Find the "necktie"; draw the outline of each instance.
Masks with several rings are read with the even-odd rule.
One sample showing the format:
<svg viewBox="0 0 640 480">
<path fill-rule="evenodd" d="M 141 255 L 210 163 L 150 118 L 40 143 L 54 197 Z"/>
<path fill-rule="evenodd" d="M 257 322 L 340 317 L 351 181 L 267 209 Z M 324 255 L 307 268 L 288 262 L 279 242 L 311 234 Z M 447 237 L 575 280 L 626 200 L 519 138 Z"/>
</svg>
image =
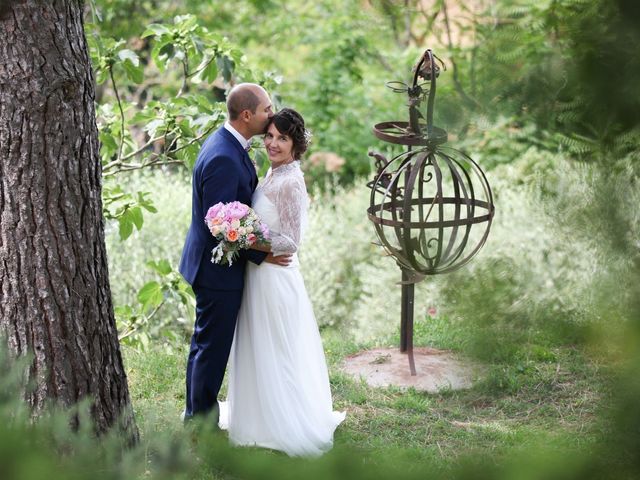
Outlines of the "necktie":
<svg viewBox="0 0 640 480">
<path fill-rule="evenodd" d="M 245 154 L 250 163 L 251 163 L 256 170 L 257 170 L 257 164 L 253 158 L 249 155 L 249 153 L 251 150 L 251 146 L 250 144 L 246 147 L 245 148 Z"/>
</svg>

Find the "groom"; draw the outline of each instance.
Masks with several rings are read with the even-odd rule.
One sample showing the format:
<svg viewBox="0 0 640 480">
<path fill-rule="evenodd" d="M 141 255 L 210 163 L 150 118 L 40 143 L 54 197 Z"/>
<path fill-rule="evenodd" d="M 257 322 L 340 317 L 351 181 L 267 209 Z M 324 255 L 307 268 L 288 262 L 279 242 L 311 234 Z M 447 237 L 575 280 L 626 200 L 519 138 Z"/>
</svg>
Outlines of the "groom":
<svg viewBox="0 0 640 480">
<path fill-rule="evenodd" d="M 196 299 L 196 318 L 187 365 L 185 422 L 197 415 L 205 415 L 213 411 L 217 425 L 218 406 L 217 398 L 223 379 L 235 330 L 236 320 L 242 297 L 244 281 L 244 273 L 247 260 L 259 264 L 263 261 L 287 266 L 290 260 L 286 257 L 269 254 L 253 250 L 245 250 L 231 266 L 212 264 L 211 253 L 216 244 L 204 221 L 208 209 L 216 203 L 238 201 L 250 206 L 253 192 L 258 182 L 256 172 L 247 152 L 251 137 L 265 132 L 269 119 L 273 115 L 271 101 L 266 91 L 257 84 L 244 83 L 236 86 L 228 93 L 227 102 L 228 119 L 222 127 L 206 139 L 200 151 L 193 171 L 192 184 L 192 220 L 186 239 L 179 268 L 180 272 L 193 289 Z"/>
</svg>

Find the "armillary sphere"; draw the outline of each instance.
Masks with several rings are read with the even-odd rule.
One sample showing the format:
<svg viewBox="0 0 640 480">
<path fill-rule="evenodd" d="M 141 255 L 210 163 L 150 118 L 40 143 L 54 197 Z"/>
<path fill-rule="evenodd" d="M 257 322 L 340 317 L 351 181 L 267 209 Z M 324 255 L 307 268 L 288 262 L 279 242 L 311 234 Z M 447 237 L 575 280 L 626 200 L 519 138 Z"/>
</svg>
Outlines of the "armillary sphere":
<svg viewBox="0 0 640 480">
<path fill-rule="evenodd" d="M 430 275 L 450 272 L 467 264 L 486 242 L 495 211 L 491 189 L 484 173 L 476 162 L 460 151 L 443 146 L 447 141 L 447 132 L 433 125 L 433 113 L 437 79 L 440 69 L 435 60 L 445 66 L 428 48 L 415 66 L 411 87 L 397 81 L 386 84 L 395 91 L 409 94 L 409 121 L 395 121 L 378 123 L 372 129 L 376 137 L 389 143 L 406 146 L 407 150 L 389 160 L 379 153 L 369 153 L 374 157 L 377 170 L 374 180 L 368 183 L 371 190 L 368 218 L 373 222 L 380 244 L 396 261 L 402 272 L 401 341 L 400 350 L 408 353 L 411 374 L 416 375 L 413 353 L 413 318 L 414 284 Z M 427 96 L 426 117 L 419 109 Z M 420 85 L 419 79 L 426 81 Z"/>
</svg>

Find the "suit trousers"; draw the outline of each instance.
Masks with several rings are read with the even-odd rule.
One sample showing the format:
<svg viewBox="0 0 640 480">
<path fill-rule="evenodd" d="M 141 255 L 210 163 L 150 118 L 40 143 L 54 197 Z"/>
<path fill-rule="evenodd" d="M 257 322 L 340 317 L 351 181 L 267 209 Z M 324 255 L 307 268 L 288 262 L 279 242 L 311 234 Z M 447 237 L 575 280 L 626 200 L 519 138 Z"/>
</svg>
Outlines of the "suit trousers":
<svg viewBox="0 0 640 480">
<path fill-rule="evenodd" d="M 186 380 L 186 405 L 185 418 L 189 418 L 195 415 L 205 415 L 217 407 L 217 397 L 222 384 L 234 335 L 238 313 L 242 298 L 242 290 L 233 290 L 229 291 L 213 290 L 194 284 L 193 288 L 196 298 L 196 318 L 187 365 Z"/>
</svg>

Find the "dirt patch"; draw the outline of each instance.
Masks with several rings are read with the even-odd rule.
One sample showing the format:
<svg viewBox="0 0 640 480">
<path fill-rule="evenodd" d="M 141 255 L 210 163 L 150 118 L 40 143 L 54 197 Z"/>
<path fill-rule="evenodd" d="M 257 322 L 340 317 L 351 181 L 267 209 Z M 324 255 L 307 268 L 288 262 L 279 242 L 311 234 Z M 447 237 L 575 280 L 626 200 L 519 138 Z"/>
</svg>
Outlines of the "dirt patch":
<svg viewBox="0 0 640 480">
<path fill-rule="evenodd" d="M 478 368 L 457 358 L 452 352 L 448 351 L 422 347 L 414 349 L 414 357 L 417 375 L 411 376 L 407 354 L 400 352 L 398 348 L 381 348 L 364 351 L 346 358 L 341 368 L 346 373 L 356 378 L 362 377 L 371 386 L 378 387 L 395 386 L 403 388 L 413 387 L 417 390 L 435 393 L 442 389 L 449 389 L 454 390 L 470 388 L 478 373 Z"/>
</svg>

